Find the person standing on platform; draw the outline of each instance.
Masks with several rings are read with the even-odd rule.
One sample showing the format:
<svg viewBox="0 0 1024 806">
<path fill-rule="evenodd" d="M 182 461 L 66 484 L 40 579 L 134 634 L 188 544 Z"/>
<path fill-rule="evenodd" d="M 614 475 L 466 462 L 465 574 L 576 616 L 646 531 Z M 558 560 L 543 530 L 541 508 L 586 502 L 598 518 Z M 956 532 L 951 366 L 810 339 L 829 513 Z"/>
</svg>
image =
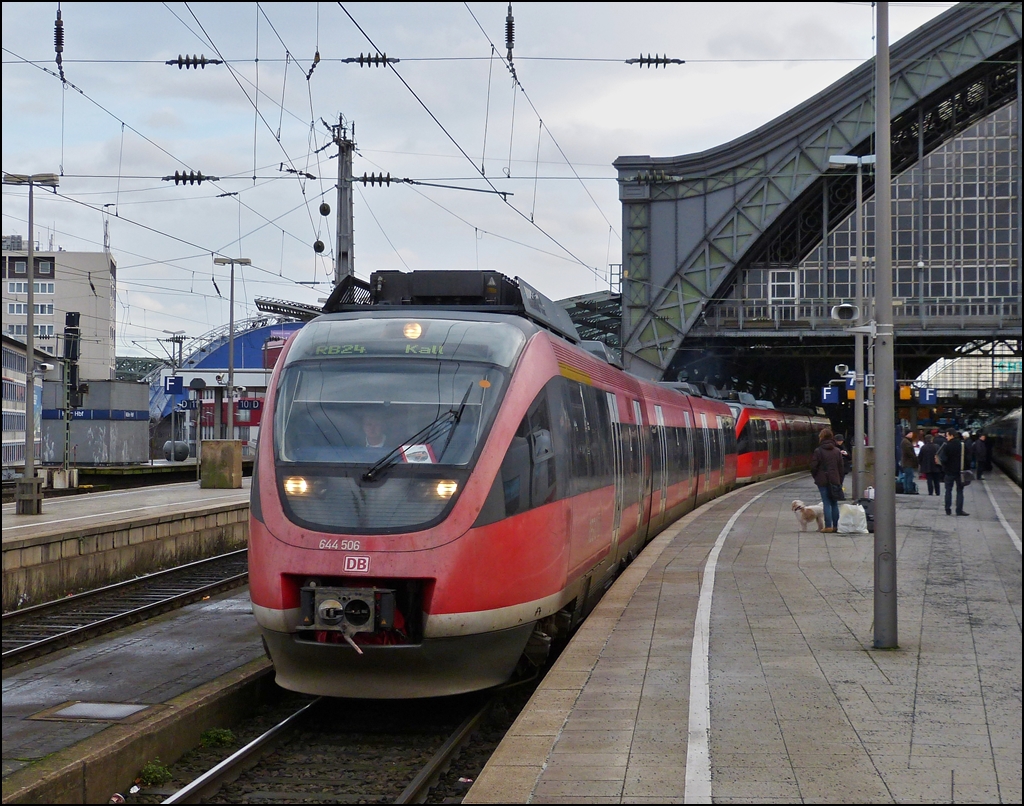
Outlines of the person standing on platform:
<svg viewBox="0 0 1024 806">
<path fill-rule="evenodd" d="M 828 427 L 819 432 L 819 444 L 813 453 L 810 465 L 812 476 L 821 496 L 823 504 L 823 513 L 825 526 L 822 531 L 828 533 L 835 533 L 838 527 L 839 513 L 838 501 L 832 496 L 831 485 L 838 485 L 841 489 L 843 474 L 843 457 L 834 440 L 833 432 Z"/>
<path fill-rule="evenodd" d="M 961 437 L 955 429 L 950 429 L 947 433 L 947 441 L 940 448 L 938 456 L 944 472 L 945 496 L 945 511 L 947 515 L 952 515 L 952 492 L 955 484 L 956 492 L 956 515 L 961 516 L 969 515 L 963 509 L 964 498 L 963 493 L 962 470 L 966 468 L 965 443 Z"/>
<path fill-rule="evenodd" d="M 836 434 L 834 437 L 834 441 L 843 458 L 843 478 L 851 474 L 852 469 L 852 459 L 848 450 L 845 445 L 845 439 L 843 434 Z"/>
<path fill-rule="evenodd" d="M 914 433 L 911 431 L 907 431 L 901 445 L 901 475 L 904 494 L 916 494 L 916 471 L 919 465 L 918 458 L 914 448 Z"/>
<path fill-rule="evenodd" d="M 929 495 L 941 495 L 943 471 L 937 459 L 938 452 L 940 445 L 936 443 L 932 434 L 927 434 L 924 438 L 924 444 L 918 457 L 921 471 L 925 476 Z"/>
<path fill-rule="evenodd" d="M 977 480 L 981 481 L 983 477 L 983 473 L 988 471 L 989 469 L 986 465 L 988 458 L 986 437 L 982 434 L 977 436 L 976 440 L 972 444 L 972 450 L 973 464 Z"/>
</svg>

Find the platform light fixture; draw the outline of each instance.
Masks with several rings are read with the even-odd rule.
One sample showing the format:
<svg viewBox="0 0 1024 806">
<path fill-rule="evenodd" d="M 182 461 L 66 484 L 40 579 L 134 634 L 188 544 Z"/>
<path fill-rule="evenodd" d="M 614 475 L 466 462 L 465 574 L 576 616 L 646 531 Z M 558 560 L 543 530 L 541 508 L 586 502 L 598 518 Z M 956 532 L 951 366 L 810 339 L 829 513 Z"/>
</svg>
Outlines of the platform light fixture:
<svg viewBox="0 0 1024 806">
<path fill-rule="evenodd" d="M 229 349 L 228 384 L 228 427 L 227 431 L 229 440 L 234 438 L 234 273 L 234 265 L 251 265 L 251 260 L 247 258 L 235 258 L 215 257 L 213 262 L 217 265 L 231 265 L 230 277 L 229 328 Z"/>
<path fill-rule="evenodd" d="M 865 260 L 863 252 L 864 232 L 862 179 L 862 165 L 873 165 L 876 161 L 875 155 L 856 156 L 852 155 L 833 155 L 829 157 L 829 168 L 843 168 L 856 165 L 856 212 L 854 218 L 856 226 L 855 282 L 856 288 L 855 305 L 844 304 L 833 307 L 830 314 L 834 320 L 851 322 L 855 326 L 863 325 L 863 268 Z M 854 415 L 853 457 L 854 463 L 853 486 L 853 497 L 855 501 L 863 495 L 865 466 L 864 456 L 865 428 L 864 400 L 865 396 L 864 375 L 864 352 L 863 333 L 854 331 L 855 340 Z"/>
</svg>

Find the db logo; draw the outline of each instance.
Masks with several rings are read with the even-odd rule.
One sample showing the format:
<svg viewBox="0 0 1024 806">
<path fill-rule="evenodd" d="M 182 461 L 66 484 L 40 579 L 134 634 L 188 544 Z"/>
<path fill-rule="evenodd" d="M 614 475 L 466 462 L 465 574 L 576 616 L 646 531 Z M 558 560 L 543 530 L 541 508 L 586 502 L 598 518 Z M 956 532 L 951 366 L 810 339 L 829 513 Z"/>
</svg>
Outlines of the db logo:
<svg viewBox="0 0 1024 806">
<path fill-rule="evenodd" d="M 349 555 L 344 558 L 344 571 L 350 573 L 368 573 L 370 560 L 369 556 Z"/>
</svg>

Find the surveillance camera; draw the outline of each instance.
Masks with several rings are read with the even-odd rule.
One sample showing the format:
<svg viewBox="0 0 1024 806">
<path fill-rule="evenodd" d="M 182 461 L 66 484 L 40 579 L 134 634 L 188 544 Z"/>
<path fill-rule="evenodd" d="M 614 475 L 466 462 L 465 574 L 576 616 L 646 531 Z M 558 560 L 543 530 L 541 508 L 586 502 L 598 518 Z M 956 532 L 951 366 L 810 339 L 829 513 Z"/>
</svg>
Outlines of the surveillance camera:
<svg viewBox="0 0 1024 806">
<path fill-rule="evenodd" d="M 247 390 L 246 387 L 242 386 L 234 386 L 234 391 L 236 394 L 243 393 Z"/>
<path fill-rule="evenodd" d="M 859 318 L 859 308 L 851 304 L 845 303 L 832 307 L 831 312 L 831 319 L 841 321 L 851 321 Z"/>
<path fill-rule="evenodd" d="M 39 370 L 43 372 L 49 372 L 55 369 L 55 364 L 44 362 L 38 364 Z"/>
<path fill-rule="evenodd" d="M 844 364 L 836 364 L 834 369 L 838 377 L 844 377 L 848 374 L 849 370 L 848 366 Z"/>
</svg>

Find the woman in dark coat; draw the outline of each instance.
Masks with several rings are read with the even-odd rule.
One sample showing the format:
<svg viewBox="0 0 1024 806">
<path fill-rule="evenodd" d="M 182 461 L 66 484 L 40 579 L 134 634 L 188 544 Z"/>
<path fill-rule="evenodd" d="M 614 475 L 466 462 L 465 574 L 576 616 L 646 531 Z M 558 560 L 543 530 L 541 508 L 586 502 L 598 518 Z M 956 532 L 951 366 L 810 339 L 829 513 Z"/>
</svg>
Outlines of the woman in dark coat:
<svg viewBox="0 0 1024 806">
<path fill-rule="evenodd" d="M 841 451 L 836 447 L 831 429 L 825 428 L 819 434 L 819 445 L 813 453 L 810 465 L 812 476 L 822 498 L 825 527 L 822 532 L 835 533 L 838 527 L 839 511 L 838 501 L 832 498 L 829 484 L 841 485 L 843 476 L 843 457 Z"/>
</svg>

